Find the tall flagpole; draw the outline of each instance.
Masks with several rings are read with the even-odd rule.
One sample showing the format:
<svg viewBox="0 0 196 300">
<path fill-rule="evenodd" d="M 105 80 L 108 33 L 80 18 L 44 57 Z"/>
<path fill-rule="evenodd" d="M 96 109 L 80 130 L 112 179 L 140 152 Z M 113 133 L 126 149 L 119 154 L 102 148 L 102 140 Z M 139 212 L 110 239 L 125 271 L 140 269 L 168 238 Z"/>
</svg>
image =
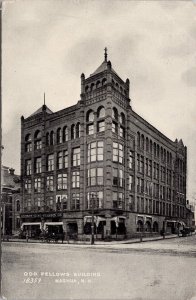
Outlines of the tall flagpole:
<svg viewBox="0 0 196 300">
<path fill-rule="evenodd" d="M 0 299 L 2 299 L 2 227 L 1 229 L 2 225 L 2 1 L 0 4 Z"/>
</svg>

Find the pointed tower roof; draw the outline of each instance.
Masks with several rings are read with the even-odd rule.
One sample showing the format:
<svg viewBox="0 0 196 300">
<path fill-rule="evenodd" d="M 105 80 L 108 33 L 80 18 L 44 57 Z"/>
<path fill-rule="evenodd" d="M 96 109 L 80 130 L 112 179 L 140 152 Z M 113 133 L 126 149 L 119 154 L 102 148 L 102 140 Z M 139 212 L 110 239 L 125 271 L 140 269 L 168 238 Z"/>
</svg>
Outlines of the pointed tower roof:
<svg viewBox="0 0 196 300">
<path fill-rule="evenodd" d="M 114 72 L 117 76 L 117 74 L 112 67 L 111 62 L 109 61 L 107 61 L 107 48 L 105 48 L 104 51 L 105 51 L 104 54 L 104 60 L 102 64 L 91 74 L 90 73 L 90 77 L 98 74 L 107 70 L 109 66 L 110 69 L 111 67 L 112 72 Z"/>
</svg>

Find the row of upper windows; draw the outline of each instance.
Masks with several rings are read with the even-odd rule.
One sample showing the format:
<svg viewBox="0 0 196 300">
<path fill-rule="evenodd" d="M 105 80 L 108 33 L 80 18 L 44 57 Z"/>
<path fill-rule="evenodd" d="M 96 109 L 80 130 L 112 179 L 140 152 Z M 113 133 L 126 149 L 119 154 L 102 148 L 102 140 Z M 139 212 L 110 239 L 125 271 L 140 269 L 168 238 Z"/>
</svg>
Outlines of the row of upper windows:
<svg viewBox="0 0 196 300">
<path fill-rule="evenodd" d="M 85 92 L 93 91 L 94 90 L 101 87 L 106 85 L 107 81 L 106 77 L 105 79 L 104 77 L 101 81 L 99 80 L 95 82 L 90 84 L 91 85 L 86 85 L 85 88 Z"/>
<path fill-rule="evenodd" d="M 156 143 L 154 142 L 153 144 L 152 140 L 147 137 L 145 138 L 143 134 L 140 134 L 140 132 L 137 132 L 137 144 L 138 148 L 139 148 L 148 152 L 152 154 L 159 159 L 160 157 L 161 159 L 161 160 L 168 163 L 168 164 L 172 164 L 172 156 L 171 152 L 167 151 L 163 147 Z"/>
</svg>

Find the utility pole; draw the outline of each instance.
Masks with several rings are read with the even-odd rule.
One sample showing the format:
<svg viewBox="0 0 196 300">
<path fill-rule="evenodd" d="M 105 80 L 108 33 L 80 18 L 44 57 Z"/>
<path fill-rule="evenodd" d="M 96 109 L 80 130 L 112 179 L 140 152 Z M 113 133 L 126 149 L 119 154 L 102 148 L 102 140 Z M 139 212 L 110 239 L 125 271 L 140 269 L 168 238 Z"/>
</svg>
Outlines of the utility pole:
<svg viewBox="0 0 196 300">
<path fill-rule="evenodd" d="M 94 245 L 94 194 L 93 192 L 91 197 L 92 207 L 92 218 L 91 223 L 92 221 L 91 226 L 91 245 Z"/>
</svg>

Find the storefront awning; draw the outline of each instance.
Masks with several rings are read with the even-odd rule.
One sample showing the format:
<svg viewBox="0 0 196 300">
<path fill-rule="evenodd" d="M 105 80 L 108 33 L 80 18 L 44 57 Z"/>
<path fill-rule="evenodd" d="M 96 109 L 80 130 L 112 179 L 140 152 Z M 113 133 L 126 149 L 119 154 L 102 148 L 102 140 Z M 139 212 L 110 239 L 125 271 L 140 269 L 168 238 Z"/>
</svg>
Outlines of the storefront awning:
<svg viewBox="0 0 196 300">
<path fill-rule="evenodd" d="M 118 227 L 120 220 L 121 219 L 125 220 L 127 218 L 124 216 L 118 216 L 111 218 L 111 221 L 115 221 L 116 225 L 116 227 Z"/>
<path fill-rule="evenodd" d="M 39 226 L 40 226 L 41 229 L 41 222 L 24 222 L 23 224 L 22 222 L 21 229 L 22 231 L 23 229 L 23 227 L 26 226 L 36 226 L 34 225 Z"/>
<path fill-rule="evenodd" d="M 45 230 L 46 226 L 58 226 L 63 225 L 63 222 L 45 222 L 44 224 L 44 228 Z"/>
<path fill-rule="evenodd" d="M 106 218 L 98 216 L 94 216 L 94 222 L 96 223 L 96 227 L 98 227 L 100 222 L 102 221 L 106 221 Z M 92 216 L 84 216 L 84 225 L 87 223 L 91 223 L 92 221 Z"/>
</svg>

